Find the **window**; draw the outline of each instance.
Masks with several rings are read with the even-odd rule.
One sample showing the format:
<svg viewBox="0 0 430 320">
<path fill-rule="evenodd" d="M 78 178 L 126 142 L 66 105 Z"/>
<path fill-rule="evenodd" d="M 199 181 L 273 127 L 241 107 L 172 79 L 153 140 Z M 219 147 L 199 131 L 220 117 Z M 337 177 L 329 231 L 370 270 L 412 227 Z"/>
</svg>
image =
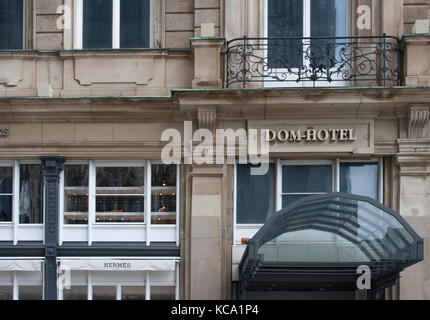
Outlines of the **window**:
<svg viewBox="0 0 430 320">
<path fill-rule="evenodd" d="M 333 188 L 332 183 L 332 165 L 292 165 L 288 166 L 284 166 L 282 174 L 282 206 L 285 207 L 304 197 L 312 195 L 321 194 L 331 192 Z"/>
<path fill-rule="evenodd" d="M 41 164 L 20 164 L 20 195 L 19 199 L 20 209 L 20 223 L 25 224 L 43 224 L 43 194 L 44 178 L 42 166 Z"/>
<path fill-rule="evenodd" d="M 151 17 L 152 5 L 151 0 L 78 0 L 76 4 L 76 9 L 78 18 L 77 23 L 77 30 L 76 45 L 77 49 L 137 48 L 147 48 L 151 46 L 151 32 L 152 26 Z"/>
<path fill-rule="evenodd" d="M 237 165 L 237 223 L 242 224 L 264 224 L 267 217 L 275 212 L 275 165 L 270 163 L 269 172 L 263 176 L 254 175 L 253 177 L 250 173 L 252 165 Z"/>
<path fill-rule="evenodd" d="M 0 49 L 24 49 L 24 10 L 25 0 L 0 0 Z"/>
<path fill-rule="evenodd" d="M 235 200 L 235 221 L 236 225 L 234 238 L 235 243 L 241 243 L 241 238 L 252 238 L 266 221 L 267 217 L 304 197 L 333 192 L 340 192 L 369 197 L 382 203 L 382 160 L 363 161 L 359 160 L 337 160 L 333 161 L 326 160 L 316 161 L 284 161 L 278 160 L 276 164 L 270 163 L 269 172 L 264 176 L 251 176 L 250 171 L 251 165 L 236 165 Z"/>
<path fill-rule="evenodd" d="M 89 198 L 95 198 L 95 223 L 146 223 L 147 200 L 150 204 L 150 216 L 152 224 L 176 225 L 177 211 L 177 193 L 178 167 L 174 165 L 152 164 L 146 168 L 145 163 L 139 164 L 122 163 L 91 162 L 91 164 L 82 164 L 66 163 L 64 173 L 64 224 L 73 225 L 88 224 Z M 150 185 L 146 186 L 146 175 L 148 171 L 151 177 Z M 90 197 L 90 189 L 94 190 L 94 197 Z M 151 199 L 145 200 L 147 194 L 151 194 Z M 90 184 L 90 180 L 95 184 L 94 189 Z M 92 173 L 94 179 L 89 179 Z"/>
<path fill-rule="evenodd" d="M 340 0 L 267 0 L 267 21 L 266 32 L 268 39 L 268 63 L 270 68 L 278 70 L 284 80 L 287 75 L 295 80 L 311 76 L 303 73 L 309 68 L 309 72 L 322 66 L 324 70 L 336 70 L 340 65 L 335 62 L 341 53 L 342 46 L 337 47 L 336 43 L 345 41 L 334 37 L 345 37 L 349 35 L 349 19 L 350 11 L 348 1 Z M 281 40 L 277 39 L 271 40 L 269 38 L 284 38 L 282 37 L 299 39 Z M 300 38 L 330 38 L 326 39 L 302 39 Z M 332 78 L 339 76 L 333 73 Z"/>
<path fill-rule="evenodd" d="M 25 162 L 14 161 L 10 162 L 0 162 L 0 222 L 12 222 L 22 224 L 43 224 L 43 220 L 44 210 L 43 206 L 44 192 L 44 177 L 42 165 L 38 162 Z M 14 221 L 14 216 L 19 217 L 19 221 Z"/>
<path fill-rule="evenodd" d="M 378 163 L 345 163 L 340 163 L 340 191 L 345 193 L 365 196 L 378 200 Z"/>
<path fill-rule="evenodd" d="M 12 222 L 12 217 L 13 195 L 13 166 L 0 166 L 0 222 Z"/>
</svg>

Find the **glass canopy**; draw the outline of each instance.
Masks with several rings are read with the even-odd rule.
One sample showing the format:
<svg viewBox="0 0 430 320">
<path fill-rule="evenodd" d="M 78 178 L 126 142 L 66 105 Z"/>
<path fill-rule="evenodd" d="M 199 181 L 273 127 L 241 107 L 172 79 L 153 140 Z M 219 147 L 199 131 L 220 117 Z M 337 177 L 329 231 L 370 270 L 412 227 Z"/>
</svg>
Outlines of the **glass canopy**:
<svg viewBox="0 0 430 320">
<path fill-rule="evenodd" d="M 328 194 L 303 198 L 270 217 L 266 223 L 249 243 L 240 266 L 241 278 L 242 283 L 258 280 L 261 287 L 265 280 L 276 281 L 286 281 L 283 275 L 302 274 L 325 267 L 323 274 L 332 276 L 350 274 L 351 280 L 356 278 L 356 266 L 368 265 L 373 272 L 373 280 L 381 279 L 389 275 L 393 279 L 405 268 L 423 260 L 423 241 L 399 214 L 369 198 L 339 193 Z"/>
</svg>

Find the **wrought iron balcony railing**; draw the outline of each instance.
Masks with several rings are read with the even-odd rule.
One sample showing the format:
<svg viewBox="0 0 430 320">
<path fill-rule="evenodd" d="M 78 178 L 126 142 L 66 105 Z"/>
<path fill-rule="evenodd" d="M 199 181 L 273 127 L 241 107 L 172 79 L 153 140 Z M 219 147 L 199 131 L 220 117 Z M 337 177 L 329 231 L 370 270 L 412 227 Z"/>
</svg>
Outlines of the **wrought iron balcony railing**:
<svg viewBox="0 0 430 320">
<path fill-rule="evenodd" d="M 226 87 L 247 87 L 249 83 L 258 83 L 262 86 L 304 86 L 308 83 L 312 86 L 353 86 L 364 85 L 389 86 L 400 85 L 400 40 L 394 37 L 384 35 L 382 36 L 331 38 L 238 38 L 228 42 L 226 57 L 227 61 L 226 80 Z"/>
</svg>

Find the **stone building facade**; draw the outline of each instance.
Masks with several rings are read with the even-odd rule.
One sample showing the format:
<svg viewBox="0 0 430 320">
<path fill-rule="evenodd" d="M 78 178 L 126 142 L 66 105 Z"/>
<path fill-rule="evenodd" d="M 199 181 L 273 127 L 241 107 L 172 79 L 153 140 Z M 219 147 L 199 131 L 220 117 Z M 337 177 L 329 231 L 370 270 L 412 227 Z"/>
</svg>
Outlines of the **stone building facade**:
<svg viewBox="0 0 430 320">
<path fill-rule="evenodd" d="M 11 298 L 80 299 L 113 298 L 238 299 L 245 244 L 264 224 L 260 216 L 254 221 L 240 215 L 242 182 L 240 163 L 186 163 L 167 165 L 161 162 L 162 149 L 170 142 L 161 138 L 165 129 L 174 129 L 185 137 L 188 121 L 197 129 L 206 129 L 215 134 L 216 129 L 301 130 L 354 130 L 356 138 L 347 143 L 322 138 L 315 142 L 278 143 L 270 147 L 270 160 L 274 168 L 274 194 L 265 189 L 276 212 L 284 207 L 283 172 L 298 166 L 310 167 L 331 166 L 333 190 L 304 191 L 310 194 L 342 191 L 342 164 L 364 163 L 375 167 L 375 200 L 398 213 L 423 240 L 424 260 L 403 271 L 384 291 L 384 299 L 430 299 L 430 57 L 429 0 L 350 0 L 344 7 L 337 1 L 325 1 L 336 8 L 336 24 L 324 48 L 337 45 L 355 52 L 353 62 L 327 62 L 327 51 L 315 65 L 310 48 L 316 43 L 299 41 L 306 67 L 314 76 L 304 75 L 298 80 L 291 78 L 297 67 L 286 66 L 290 54 L 275 48 L 291 48 L 294 35 L 277 33 L 288 21 L 277 21 L 275 6 L 286 15 L 282 2 L 273 0 L 158 0 L 132 1 L 138 13 L 145 13 L 146 19 L 129 18 L 125 2 L 102 0 L 104 20 L 97 20 L 84 0 L 26 0 L 19 8 L 0 0 L 0 10 L 7 10 L 15 23 L 0 14 L 0 30 L 19 29 L 22 38 L 17 48 L 11 39 L 0 36 L 0 182 L 1 215 L 0 220 L 0 286 L 3 296 Z M 303 27 L 298 36 L 306 40 L 314 36 L 312 25 L 319 15 L 312 12 L 311 0 L 284 1 L 300 7 Z M 148 33 L 129 39 L 120 31 L 131 25 L 132 34 L 143 25 Z M 72 289 L 58 290 L 58 277 L 70 273 Z M 102 30 L 109 30 L 109 46 L 89 47 L 92 41 L 102 43 Z M 364 57 L 372 63 L 371 71 L 362 71 L 357 57 Z M 338 75 L 345 65 L 350 78 Z M 335 61 L 342 54 L 330 49 Z M 257 57 L 257 63 L 251 68 L 251 57 Z M 221 149 L 222 158 L 227 159 L 228 151 Z M 286 58 L 277 65 L 276 55 Z M 180 148 L 184 153 L 187 145 L 182 142 Z M 127 39 L 136 45 L 123 45 Z"/>
</svg>

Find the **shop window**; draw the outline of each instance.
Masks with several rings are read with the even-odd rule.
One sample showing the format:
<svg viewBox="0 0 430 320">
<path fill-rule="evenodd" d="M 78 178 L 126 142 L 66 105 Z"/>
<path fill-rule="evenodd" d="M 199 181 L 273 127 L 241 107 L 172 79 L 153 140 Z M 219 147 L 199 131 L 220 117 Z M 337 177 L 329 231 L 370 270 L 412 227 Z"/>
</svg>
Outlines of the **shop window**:
<svg viewBox="0 0 430 320">
<path fill-rule="evenodd" d="M 33 286 L 19 286 L 19 300 L 43 300 L 43 288 L 40 284 L 39 286 L 35 285 Z"/>
<path fill-rule="evenodd" d="M 0 0 L 0 50 L 11 49 L 24 49 L 24 12 L 25 0 Z"/>
<path fill-rule="evenodd" d="M 43 170 L 41 164 L 20 164 L 20 193 L 19 197 L 20 213 L 20 223 L 25 224 L 43 224 L 43 193 L 44 179 Z"/>
<path fill-rule="evenodd" d="M 87 286 L 73 286 L 68 289 L 64 289 L 63 292 L 63 299 L 65 300 L 69 300 L 80 301 L 87 300 L 87 296 L 88 290 Z"/>
<path fill-rule="evenodd" d="M 237 223 L 242 224 L 263 224 L 266 220 L 267 216 L 275 212 L 275 164 L 270 164 L 268 173 L 262 176 L 258 175 L 251 175 L 251 165 L 237 165 Z"/>
<path fill-rule="evenodd" d="M 93 294 L 92 300 L 117 300 L 116 295 L 117 297 L 117 287 L 115 286 L 93 286 L 92 290 Z"/>
<path fill-rule="evenodd" d="M 173 287 L 162 287 L 158 286 L 158 287 L 153 286 L 152 288 L 151 286 L 151 300 L 175 300 L 175 288 Z"/>
<path fill-rule="evenodd" d="M 179 233 L 177 229 L 177 220 L 179 209 L 178 193 L 179 165 L 165 165 L 160 161 L 68 161 L 65 165 L 60 181 L 60 187 L 62 191 L 60 221 L 63 226 L 60 231 L 60 244 L 64 241 L 115 241 L 110 232 L 111 225 L 122 229 L 117 234 L 116 241 L 179 242 Z"/>
<path fill-rule="evenodd" d="M 65 175 L 64 188 L 64 224 L 88 224 L 88 200 L 89 192 L 88 188 L 89 178 L 89 166 L 85 164 L 77 164 L 75 165 L 66 165 L 64 169 L 65 170 L 64 177 Z"/>
<path fill-rule="evenodd" d="M 151 37 L 151 0 L 92 0 L 90 1 L 78 0 L 76 5 L 77 15 L 82 18 L 78 20 L 77 33 L 83 35 L 78 40 L 77 47 L 85 49 L 131 48 L 146 48 L 150 47 Z"/>
<path fill-rule="evenodd" d="M 306 196 L 328 193 L 332 191 L 332 176 L 333 174 L 332 165 L 291 165 L 283 167 L 282 178 L 282 206 L 285 207 Z"/>
<path fill-rule="evenodd" d="M 11 300 L 13 300 L 13 285 L 5 286 L 0 285 L 0 301 Z"/>
<path fill-rule="evenodd" d="M 375 200 L 378 200 L 378 163 L 340 163 L 340 191 L 345 193 L 359 195 L 369 197 Z"/>
<path fill-rule="evenodd" d="M 146 288 L 143 286 L 122 286 L 121 291 L 121 300 L 146 300 Z"/>
<path fill-rule="evenodd" d="M 151 170 L 152 174 L 151 197 L 151 224 L 176 224 L 177 186 L 177 169 L 176 165 L 153 165 Z"/>
<path fill-rule="evenodd" d="M 145 169 L 142 165 L 141 167 L 96 167 L 96 222 L 145 222 L 144 214 L 145 210 L 144 206 L 145 186 L 144 188 L 145 173 Z"/>
<path fill-rule="evenodd" d="M 13 166 L 0 166 L 0 222 L 12 222 L 12 216 L 13 194 Z"/>
</svg>

